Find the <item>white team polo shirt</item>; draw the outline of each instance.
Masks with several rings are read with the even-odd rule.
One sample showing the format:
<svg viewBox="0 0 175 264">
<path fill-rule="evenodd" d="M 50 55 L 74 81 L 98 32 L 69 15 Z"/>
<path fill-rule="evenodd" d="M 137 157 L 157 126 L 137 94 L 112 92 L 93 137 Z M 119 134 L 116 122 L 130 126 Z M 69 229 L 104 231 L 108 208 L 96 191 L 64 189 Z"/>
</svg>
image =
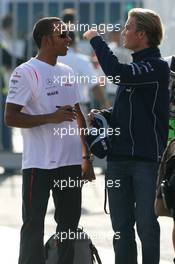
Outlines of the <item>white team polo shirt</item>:
<svg viewBox="0 0 175 264">
<path fill-rule="evenodd" d="M 57 110 L 56 106 L 61 107 L 59 106 L 69 105 L 73 106 L 80 101 L 76 85 L 65 80 L 68 75 L 73 73 L 72 69 L 66 65 L 59 63 L 57 65 L 53 66 L 34 58 L 16 68 L 12 74 L 9 85 L 9 92 L 7 98 L 7 102 L 24 106 L 22 112 L 32 115 L 40 115 L 52 113 Z M 22 168 L 36 168 L 51 169 L 64 166 L 81 164 L 82 160 L 82 150 L 80 137 L 77 132 L 78 127 L 76 120 L 72 122 L 64 122 L 57 124 L 49 124 L 28 128 L 22 129 L 23 141 L 23 149 Z M 63 76 L 64 80 L 62 85 L 59 76 Z"/>
</svg>

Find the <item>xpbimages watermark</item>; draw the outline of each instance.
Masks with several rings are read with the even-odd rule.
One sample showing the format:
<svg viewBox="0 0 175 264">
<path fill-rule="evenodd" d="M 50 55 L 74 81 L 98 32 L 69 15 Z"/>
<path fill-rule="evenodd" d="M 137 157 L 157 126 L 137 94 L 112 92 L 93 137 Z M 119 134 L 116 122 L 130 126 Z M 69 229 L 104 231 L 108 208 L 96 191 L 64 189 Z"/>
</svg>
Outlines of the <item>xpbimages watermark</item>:
<svg viewBox="0 0 175 264">
<path fill-rule="evenodd" d="M 106 137 L 107 136 L 118 136 L 122 133 L 120 133 L 120 128 L 116 128 L 114 129 L 110 127 L 106 128 L 99 128 L 99 129 L 94 127 L 90 128 L 84 128 L 72 127 L 70 124 L 66 127 L 57 127 L 59 128 L 54 127 L 53 135 L 61 137 L 61 139 L 66 136 L 68 135 L 71 136 L 79 136 L 83 135 L 86 136 L 91 134 L 93 136 L 98 136 L 102 139 Z"/>
<path fill-rule="evenodd" d="M 69 23 L 65 24 L 60 24 L 62 25 L 56 24 L 54 24 L 54 32 L 58 32 L 62 34 L 65 31 L 74 31 L 85 32 L 91 29 L 94 30 L 98 31 L 100 34 L 104 34 L 108 32 L 116 31 L 120 31 L 121 29 L 121 25 L 119 24 L 103 24 L 105 23 L 97 24 L 88 24 L 78 23 L 78 21 L 74 24 L 69 21 Z"/>
<path fill-rule="evenodd" d="M 58 84 L 62 86 L 63 85 L 70 86 L 74 84 L 82 85 L 89 84 L 98 84 L 101 86 L 112 83 L 115 83 L 116 85 L 120 83 L 120 76 L 118 75 L 114 76 L 116 77 L 111 76 L 107 76 L 101 75 L 100 76 L 94 75 L 88 76 L 88 75 L 70 74 L 70 71 L 68 75 L 65 75 L 53 76 L 53 80 L 54 84 Z"/>
<path fill-rule="evenodd" d="M 65 240 L 73 240 L 77 239 L 82 240 L 87 240 L 87 235 L 88 237 L 88 238 L 93 240 L 94 241 L 104 241 L 108 240 L 111 241 L 111 236 L 112 236 L 111 232 L 93 232 L 90 236 L 90 238 L 86 233 L 82 232 L 75 232 L 70 230 L 67 232 L 59 232 L 54 235 L 54 239 L 57 240 L 61 241 L 61 242 Z M 120 233 L 119 231 L 114 233 L 114 238 L 115 240 L 119 240 L 120 238 Z"/>
<path fill-rule="evenodd" d="M 53 188 L 58 188 L 59 190 L 63 190 L 69 188 L 82 188 L 84 186 L 88 187 L 88 185 L 92 187 L 94 187 L 93 184 L 95 185 L 97 183 L 89 182 L 88 180 L 84 180 L 77 177 L 77 179 L 73 179 L 70 177 L 66 178 L 68 179 L 61 179 L 63 180 L 58 179 L 54 179 L 53 184 Z M 114 188 L 118 188 L 118 190 L 121 186 L 121 184 L 120 179 L 114 179 L 116 180 L 109 179 L 104 180 L 106 181 L 102 180 L 98 180 L 98 187 L 101 187 L 101 189 L 104 189 L 104 184 L 107 189 Z"/>
</svg>

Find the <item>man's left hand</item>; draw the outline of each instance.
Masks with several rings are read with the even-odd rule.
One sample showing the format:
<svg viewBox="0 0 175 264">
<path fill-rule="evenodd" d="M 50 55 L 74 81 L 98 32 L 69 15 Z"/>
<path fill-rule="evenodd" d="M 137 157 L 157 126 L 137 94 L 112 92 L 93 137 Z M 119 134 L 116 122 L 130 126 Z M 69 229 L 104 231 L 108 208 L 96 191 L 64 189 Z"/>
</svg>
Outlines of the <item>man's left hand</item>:
<svg viewBox="0 0 175 264">
<path fill-rule="evenodd" d="M 83 159 L 82 166 L 82 176 L 83 174 L 82 178 L 83 180 L 87 180 L 91 182 L 96 179 L 93 167 L 92 162 L 86 159 Z"/>
</svg>

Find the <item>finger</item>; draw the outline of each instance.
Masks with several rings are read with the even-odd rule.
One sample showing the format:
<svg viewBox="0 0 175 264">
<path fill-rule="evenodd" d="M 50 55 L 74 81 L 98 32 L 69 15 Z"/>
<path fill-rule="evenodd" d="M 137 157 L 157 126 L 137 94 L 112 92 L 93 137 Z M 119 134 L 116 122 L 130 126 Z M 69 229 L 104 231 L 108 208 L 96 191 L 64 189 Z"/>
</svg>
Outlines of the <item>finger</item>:
<svg viewBox="0 0 175 264">
<path fill-rule="evenodd" d="M 75 112 L 71 111 L 66 109 L 67 110 L 63 110 L 63 114 L 68 115 L 73 117 L 74 115 L 76 118 L 77 114 Z"/>
<path fill-rule="evenodd" d="M 91 181 L 95 180 L 96 179 L 95 175 L 90 173 L 89 175 L 89 179 L 91 179 Z"/>
<path fill-rule="evenodd" d="M 71 118 L 65 118 L 64 121 L 67 122 L 65 121 L 72 122 L 75 120 Z"/>
<path fill-rule="evenodd" d="M 94 118 L 94 113 L 89 113 L 88 116 L 92 121 Z"/>
<path fill-rule="evenodd" d="M 94 116 L 90 114 L 89 114 L 87 118 L 88 124 L 91 125 L 92 125 L 92 124 L 94 120 Z"/>
<path fill-rule="evenodd" d="M 70 121 L 68 120 L 73 121 L 75 120 L 75 117 L 72 115 L 68 114 L 64 114 L 63 120 L 64 119 L 66 121 Z"/>
<path fill-rule="evenodd" d="M 88 121 L 92 121 L 92 117 L 88 114 L 87 119 Z"/>
<path fill-rule="evenodd" d="M 85 184 L 88 183 L 88 180 L 83 179 L 83 173 L 81 176 L 81 182 L 83 186 Z"/>
<path fill-rule="evenodd" d="M 92 180 L 89 176 L 88 174 L 84 173 L 82 176 L 83 181 L 84 180 L 87 180 L 91 182 Z"/>
<path fill-rule="evenodd" d="M 72 112 L 72 106 L 70 105 L 66 105 L 62 107 L 63 110 L 67 110 L 70 111 L 71 110 Z"/>
<path fill-rule="evenodd" d="M 95 180 L 96 178 L 93 168 L 92 167 L 89 174 L 92 180 Z"/>
<path fill-rule="evenodd" d="M 95 180 L 96 178 L 95 174 L 93 174 L 92 179 Z"/>
<path fill-rule="evenodd" d="M 90 124 L 91 120 L 88 116 L 87 119 L 88 124 Z"/>
</svg>

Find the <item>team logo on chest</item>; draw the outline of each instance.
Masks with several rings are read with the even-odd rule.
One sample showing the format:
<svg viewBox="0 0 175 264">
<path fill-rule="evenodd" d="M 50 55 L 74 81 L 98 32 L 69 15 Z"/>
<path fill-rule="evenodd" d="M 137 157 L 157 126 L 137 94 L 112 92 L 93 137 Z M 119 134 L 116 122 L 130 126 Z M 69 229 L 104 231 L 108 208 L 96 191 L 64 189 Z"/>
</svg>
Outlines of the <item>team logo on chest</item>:
<svg viewBox="0 0 175 264">
<path fill-rule="evenodd" d="M 53 79 L 52 78 L 48 78 L 46 79 L 45 80 L 45 89 L 48 90 L 53 90 L 50 92 L 51 91 L 47 92 L 47 94 L 48 96 L 55 95 L 59 94 L 58 89 L 58 85 L 55 84 Z"/>
<path fill-rule="evenodd" d="M 53 91 L 51 92 L 47 92 L 47 96 L 51 96 L 58 95 L 60 93 L 57 91 Z"/>
<path fill-rule="evenodd" d="M 61 76 L 54 76 L 54 83 L 56 83 L 61 86 L 64 87 L 72 87 L 74 83 L 75 82 L 70 79 L 71 75 L 69 76 L 63 75 L 59 75 Z"/>
<path fill-rule="evenodd" d="M 53 85 L 54 81 L 50 78 L 47 78 L 46 80 L 46 84 L 49 86 Z"/>
<path fill-rule="evenodd" d="M 59 94 L 58 87 L 54 82 L 54 80 L 50 78 L 47 78 L 45 81 L 46 85 L 45 89 L 47 90 L 47 96 L 54 96 Z"/>
</svg>

